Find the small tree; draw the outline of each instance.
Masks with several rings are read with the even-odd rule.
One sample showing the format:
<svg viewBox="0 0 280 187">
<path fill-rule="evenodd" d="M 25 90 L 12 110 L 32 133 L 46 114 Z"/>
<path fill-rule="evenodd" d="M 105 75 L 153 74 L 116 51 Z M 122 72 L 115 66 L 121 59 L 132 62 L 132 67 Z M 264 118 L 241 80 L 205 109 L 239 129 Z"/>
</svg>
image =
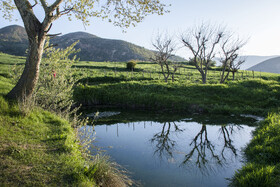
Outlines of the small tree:
<svg viewBox="0 0 280 187">
<path fill-rule="evenodd" d="M 46 43 L 45 50 L 45 58 L 42 59 L 41 70 L 40 76 L 35 91 L 35 97 L 38 104 L 45 109 L 56 112 L 65 118 L 71 117 L 69 116 L 75 113 L 77 109 L 71 110 L 74 104 L 73 95 L 74 90 L 73 89 L 75 82 L 73 75 L 76 71 L 72 67 L 77 60 L 73 54 L 80 52 L 73 47 L 79 42 L 78 41 L 64 49 L 56 48 L 49 46 L 49 42 Z M 73 56 L 71 59 L 70 56 Z"/>
<path fill-rule="evenodd" d="M 172 79 L 174 82 L 174 75 L 178 68 L 177 66 L 174 66 L 176 64 L 168 59 L 170 59 L 170 57 L 174 56 L 173 53 L 175 50 L 175 44 L 172 39 L 172 38 L 167 35 L 168 34 L 162 35 L 164 34 L 159 34 L 153 39 L 152 44 L 156 50 L 154 57 L 151 58 L 151 60 L 159 65 L 160 65 L 162 73 L 164 77 L 165 82 L 167 82 L 170 75 L 171 75 L 172 71 L 171 67 L 172 68 L 173 67 L 173 79 Z"/>
<path fill-rule="evenodd" d="M 194 65 L 201 75 L 203 84 L 207 83 L 207 72 L 214 58 L 216 53 L 216 49 L 221 39 L 224 35 L 224 29 L 204 24 L 201 25 L 193 29 L 188 30 L 186 33 L 182 34 L 181 39 L 182 42 L 187 49 L 190 50 L 193 56 L 193 61 Z"/>
<path fill-rule="evenodd" d="M 240 59 L 238 54 L 240 50 L 246 43 L 245 41 L 241 40 L 240 39 L 233 36 L 233 34 L 228 34 L 230 35 L 226 35 L 222 40 L 221 45 L 221 56 L 220 60 L 222 64 L 222 71 L 220 79 L 220 83 L 224 83 L 225 81 L 228 77 L 230 72 L 232 72 L 233 79 L 233 81 L 235 77 L 235 73 L 239 70 L 240 66 L 246 61 L 244 59 Z"/>
</svg>

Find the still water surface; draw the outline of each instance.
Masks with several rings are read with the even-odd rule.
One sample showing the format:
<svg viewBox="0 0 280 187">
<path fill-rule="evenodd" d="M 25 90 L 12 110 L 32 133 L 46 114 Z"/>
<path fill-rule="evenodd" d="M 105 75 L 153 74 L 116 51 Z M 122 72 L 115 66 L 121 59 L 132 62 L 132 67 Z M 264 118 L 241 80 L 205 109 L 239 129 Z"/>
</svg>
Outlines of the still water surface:
<svg viewBox="0 0 280 187">
<path fill-rule="evenodd" d="M 201 120 L 199 116 L 195 118 L 185 118 L 169 121 L 168 117 L 163 120 L 150 120 L 139 118 L 133 119 L 129 113 L 130 119 L 123 120 L 119 118 L 111 121 L 102 122 L 94 127 L 94 131 L 96 132 L 94 146 L 100 147 L 118 163 L 123 166 L 132 173 L 133 179 L 140 181 L 143 186 L 163 187 L 166 186 L 189 186 L 194 187 L 198 186 L 217 187 L 227 186 L 229 182 L 226 178 L 231 178 L 236 170 L 242 167 L 242 148 L 252 139 L 251 132 L 256 128 L 251 125 L 256 125 L 251 119 L 243 118 L 234 123 L 230 123 L 230 119 L 223 120 L 215 118 L 216 123 L 209 118 Z M 93 130 L 92 126 L 87 126 L 87 130 Z M 157 117 L 150 116 L 148 119 L 157 119 Z"/>
</svg>

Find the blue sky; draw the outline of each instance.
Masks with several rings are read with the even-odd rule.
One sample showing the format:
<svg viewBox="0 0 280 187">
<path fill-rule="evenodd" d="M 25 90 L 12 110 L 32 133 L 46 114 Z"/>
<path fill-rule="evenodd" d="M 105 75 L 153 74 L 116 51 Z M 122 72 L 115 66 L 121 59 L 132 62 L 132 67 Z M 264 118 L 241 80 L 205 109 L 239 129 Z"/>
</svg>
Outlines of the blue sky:
<svg viewBox="0 0 280 187">
<path fill-rule="evenodd" d="M 154 15 L 146 17 L 144 21 L 135 27 L 128 28 L 124 34 L 121 28 L 115 27 L 111 24 L 95 18 L 91 20 L 91 24 L 85 29 L 82 23 L 78 21 L 74 21 L 70 22 L 63 18 L 55 22 L 50 33 L 58 33 L 62 32 L 64 34 L 77 31 L 83 31 L 91 33 L 103 38 L 122 39 L 147 48 L 152 49 L 151 42 L 152 36 L 156 34 L 159 31 L 166 31 L 175 37 L 179 35 L 184 31 L 193 26 L 205 22 L 210 22 L 214 24 L 220 24 L 224 25 L 230 30 L 236 33 L 242 38 L 249 38 L 249 43 L 243 48 L 242 55 L 280 55 L 280 24 L 280 0 L 172 0 L 163 0 L 168 4 L 172 4 L 170 13 L 163 16 L 158 16 Z M 10 22 L 1 18 L 0 27 L 3 27 L 12 24 L 22 25 L 21 21 L 15 22 Z M 186 57 L 188 56 L 187 51 L 183 48 L 178 51 L 178 55 Z"/>
</svg>

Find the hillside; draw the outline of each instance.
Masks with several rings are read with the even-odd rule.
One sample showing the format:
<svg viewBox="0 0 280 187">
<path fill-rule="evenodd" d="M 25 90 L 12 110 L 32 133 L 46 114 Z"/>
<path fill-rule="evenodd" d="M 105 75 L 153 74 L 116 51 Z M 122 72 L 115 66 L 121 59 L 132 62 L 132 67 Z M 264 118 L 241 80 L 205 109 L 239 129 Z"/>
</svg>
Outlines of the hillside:
<svg viewBox="0 0 280 187">
<path fill-rule="evenodd" d="M 25 55 L 25 52 L 27 48 L 28 42 L 28 40 L 26 32 L 24 28 L 20 26 L 14 25 L 10 25 L 12 26 L 3 27 L 5 28 L 0 29 L 0 51 L 6 53 L 14 55 L 22 56 Z"/>
<path fill-rule="evenodd" d="M 280 57 L 274 57 L 276 58 L 272 58 L 264 61 L 256 65 L 251 67 L 252 68 L 248 68 L 248 70 L 258 71 L 265 72 L 276 73 L 280 73 Z"/>
<path fill-rule="evenodd" d="M 50 41 L 55 44 L 60 48 L 64 48 L 76 41 L 79 40 L 79 42 L 76 46 L 76 49 L 82 49 L 77 55 L 80 60 L 89 61 L 128 61 L 133 59 L 136 60 L 148 60 L 152 56 L 154 52 L 152 51 L 128 42 L 121 40 L 106 39 L 98 37 L 94 35 L 84 32 L 75 32 L 56 37 Z M 8 54 L 19 55 L 23 56 L 27 47 L 28 43 L 27 36 L 23 27 L 14 25 L 0 29 L 0 51 Z M 183 58 L 176 56 L 171 60 L 180 61 L 186 61 Z"/>
</svg>

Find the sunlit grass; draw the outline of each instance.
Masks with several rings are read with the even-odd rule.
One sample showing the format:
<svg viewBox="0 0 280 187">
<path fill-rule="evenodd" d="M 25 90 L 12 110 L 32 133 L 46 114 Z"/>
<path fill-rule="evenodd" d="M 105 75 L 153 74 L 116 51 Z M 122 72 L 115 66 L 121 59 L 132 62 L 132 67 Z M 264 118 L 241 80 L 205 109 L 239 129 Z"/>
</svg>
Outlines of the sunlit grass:
<svg viewBox="0 0 280 187">
<path fill-rule="evenodd" d="M 263 186 L 268 187 L 275 186 L 279 186 L 280 182 L 280 127 L 280 117 L 279 113 L 274 113 L 269 115 L 265 121 L 258 127 L 254 133 L 253 139 L 245 149 L 245 154 L 248 163 L 235 173 L 234 177 L 232 179 L 231 186 L 245 186 Z"/>
</svg>

